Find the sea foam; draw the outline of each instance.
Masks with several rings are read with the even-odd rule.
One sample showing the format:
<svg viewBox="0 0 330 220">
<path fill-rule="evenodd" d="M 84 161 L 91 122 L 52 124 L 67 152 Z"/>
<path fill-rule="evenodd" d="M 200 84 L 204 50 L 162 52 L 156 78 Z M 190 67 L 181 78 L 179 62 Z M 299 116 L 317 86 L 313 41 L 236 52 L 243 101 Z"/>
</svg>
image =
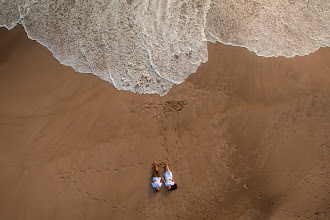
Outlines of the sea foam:
<svg viewBox="0 0 330 220">
<path fill-rule="evenodd" d="M 106 1 L 102 0 L 0 0 L 0 26 L 10 29 L 19 23 L 23 25 L 29 37 L 46 46 L 61 63 L 72 67 L 77 71 L 83 73 L 92 73 L 111 83 L 119 90 L 126 90 L 139 93 L 165 95 L 174 84 L 180 84 L 191 74 L 195 72 L 200 64 L 207 61 L 207 41 L 220 42 L 245 47 L 261 56 L 284 56 L 289 57 L 309 54 L 321 47 L 326 47 L 330 45 L 330 10 L 329 1 L 319 0 L 279 0 L 275 1 L 261 0 L 127 0 Z"/>
<path fill-rule="evenodd" d="M 208 40 L 215 40 L 227 44 L 245 47 L 260 56 L 270 57 L 279 56 L 292 57 L 296 55 L 300 56 L 309 54 L 315 51 L 321 47 L 326 47 L 330 45 L 330 0 L 276 0 L 272 1 L 266 0 L 213 0 L 206 19 L 206 29 L 209 33 Z"/>
</svg>

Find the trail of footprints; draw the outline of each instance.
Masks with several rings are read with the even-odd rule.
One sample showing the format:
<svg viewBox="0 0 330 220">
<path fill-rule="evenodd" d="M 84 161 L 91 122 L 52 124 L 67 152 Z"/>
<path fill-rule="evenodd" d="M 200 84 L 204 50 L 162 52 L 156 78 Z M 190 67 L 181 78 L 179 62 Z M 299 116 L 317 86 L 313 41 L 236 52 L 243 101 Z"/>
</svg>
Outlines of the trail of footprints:
<svg viewBox="0 0 330 220">
<path fill-rule="evenodd" d="M 185 101 L 180 100 L 182 101 L 167 101 L 162 103 L 156 104 L 155 104 L 151 102 L 144 103 L 144 104 L 137 107 L 137 112 L 152 111 L 153 111 L 153 117 L 156 121 L 159 127 L 160 131 L 160 135 L 162 139 L 161 143 L 162 147 L 167 154 L 169 154 L 168 146 L 167 145 L 168 141 L 165 133 L 167 130 L 170 124 L 168 124 L 175 120 L 176 113 L 177 114 L 184 109 L 183 108 L 189 103 Z M 180 126 L 179 122 L 173 122 L 175 123 L 174 127 L 174 131 L 177 135 L 177 139 L 175 142 L 176 145 L 178 145 L 178 140 L 180 137 L 178 133 L 178 127 Z M 180 151 L 181 150 L 180 146 L 178 146 L 178 150 Z M 169 158 L 163 158 L 166 160 Z"/>
<path fill-rule="evenodd" d="M 181 111 L 188 103 L 185 101 L 165 101 L 167 102 L 156 104 L 149 102 L 145 103 L 137 107 L 137 112 L 141 112 L 151 110 L 153 110 L 156 118 L 161 116 L 166 113 L 177 113 Z"/>
<path fill-rule="evenodd" d="M 137 166 L 133 164 L 132 164 L 127 166 L 125 165 L 120 168 L 112 168 L 114 169 L 107 168 L 102 170 L 100 169 L 94 169 L 90 167 L 91 168 L 76 170 L 78 169 L 74 168 L 69 171 L 64 171 L 62 170 L 58 171 L 57 176 L 58 177 L 60 181 L 65 181 L 66 183 L 66 190 L 69 186 L 71 187 L 77 192 L 85 196 L 90 200 L 102 203 L 108 207 L 109 207 L 114 209 L 119 208 L 115 206 L 110 204 L 106 199 L 102 198 L 99 197 L 87 191 L 83 191 L 78 185 L 76 180 L 78 175 L 83 174 L 88 174 L 107 175 L 111 175 L 114 173 L 118 172 L 122 169 L 124 169 L 130 167 L 135 167 Z M 137 165 L 142 166 L 144 164 L 140 161 Z"/>
</svg>

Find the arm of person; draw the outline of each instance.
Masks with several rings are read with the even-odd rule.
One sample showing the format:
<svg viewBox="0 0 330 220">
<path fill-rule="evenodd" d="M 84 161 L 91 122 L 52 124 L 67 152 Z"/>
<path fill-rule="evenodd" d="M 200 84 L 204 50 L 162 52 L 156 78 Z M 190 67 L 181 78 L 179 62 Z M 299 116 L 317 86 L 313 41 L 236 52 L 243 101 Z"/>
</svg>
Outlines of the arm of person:
<svg viewBox="0 0 330 220">
<path fill-rule="evenodd" d="M 166 182 L 162 176 L 161 178 L 161 182 L 165 183 Z"/>
<path fill-rule="evenodd" d="M 175 182 L 174 179 L 168 179 L 171 180 L 174 182 Z"/>
<path fill-rule="evenodd" d="M 151 182 L 155 182 L 156 180 L 155 179 Z"/>
</svg>

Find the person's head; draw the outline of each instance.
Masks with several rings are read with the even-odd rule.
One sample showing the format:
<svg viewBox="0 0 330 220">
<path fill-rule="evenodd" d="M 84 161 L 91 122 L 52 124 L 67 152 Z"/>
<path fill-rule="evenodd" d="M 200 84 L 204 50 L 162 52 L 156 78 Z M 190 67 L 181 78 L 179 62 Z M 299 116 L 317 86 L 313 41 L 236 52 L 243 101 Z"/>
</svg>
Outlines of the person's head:
<svg viewBox="0 0 330 220">
<path fill-rule="evenodd" d="M 177 189 L 177 184 L 175 184 L 174 185 L 167 187 L 170 189 L 168 190 L 173 190 Z"/>
<path fill-rule="evenodd" d="M 157 187 L 154 189 L 158 192 L 160 189 L 161 188 Z"/>
</svg>

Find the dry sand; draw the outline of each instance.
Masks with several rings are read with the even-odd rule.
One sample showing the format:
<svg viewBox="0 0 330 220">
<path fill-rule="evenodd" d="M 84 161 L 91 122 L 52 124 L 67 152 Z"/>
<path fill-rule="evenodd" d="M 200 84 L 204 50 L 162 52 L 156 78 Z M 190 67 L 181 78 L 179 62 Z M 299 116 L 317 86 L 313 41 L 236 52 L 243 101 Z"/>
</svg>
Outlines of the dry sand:
<svg viewBox="0 0 330 220">
<path fill-rule="evenodd" d="M 259 57 L 243 48 L 209 43 L 209 61 L 203 65 L 181 85 L 176 86 L 164 97 L 153 95 L 141 95 L 116 90 L 112 85 L 90 74 L 78 74 L 69 67 L 62 66 L 46 48 L 28 39 L 21 26 L 9 31 L 1 29 L 0 40 L 0 219 L 169 219 L 270 219 L 326 219 L 330 214 L 329 134 L 330 130 L 330 48 L 323 48 L 311 55 L 289 59 Z M 150 185 L 153 161 L 166 161 L 170 163 L 174 177 L 180 188 L 170 193 L 164 186 L 158 194 Z"/>
</svg>

